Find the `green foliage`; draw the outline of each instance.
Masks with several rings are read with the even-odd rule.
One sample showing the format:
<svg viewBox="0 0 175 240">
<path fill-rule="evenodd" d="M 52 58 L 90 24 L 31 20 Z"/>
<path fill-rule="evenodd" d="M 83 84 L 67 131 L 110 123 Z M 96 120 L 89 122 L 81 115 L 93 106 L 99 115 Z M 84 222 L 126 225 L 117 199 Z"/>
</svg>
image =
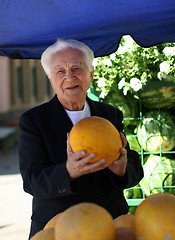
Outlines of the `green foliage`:
<svg viewBox="0 0 175 240">
<path fill-rule="evenodd" d="M 126 136 L 131 148 L 142 154 L 142 160 L 145 160 L 143 152 L 155 153 L 159 153 L 171 151 L 175 146 L 175 126 L 170 113 L 161 112 L 167 110 L 175 110 L 175 43 L 166 43 L 147 48 L 140 47 L 130 36 L 124 36 L 121 40 L 118 50 L 114 53 L 105 57 L 96 58 L 94 62 L 95 71 L 92 86 L 96 93 L 94 94 L 99 95 L 99 100 L 110 104 L 122 110 L 124 118 L 124 123 Z M 174 161 L 167 157 L 162 158 L 158 156 L 152 156 L 145 165 L 146 176 L 143 180 L 141 185 L 125 190 L 125 197 L 128 199 L 140 199 L 155 192 L 164 191 L 175 193 L 175 188 L 169 186 L 175 185 L 174 170 Z M 135 214 L 136 206 L 130 206 L 129 213 Z"/>
<path fill-rule="evenodd" d="M 173 76 L 173 80 L 174 82 L 175 68 L 174 69 L 175 61 L 175 43 L 166 43 L 155 46 L 148 48 L 143 48 L 138 45 L 128 36 L 124 36 L 121 40 L 118 50 L 114 53 L 108 56 L 95 59 L 94 63 L 95 69 L 93 87 L 99 92 L 99 96 L 102 101 L 111 93 L 115 93 L 118 88 L 126 96 L 129 91 L 134 97 L 138 98 L 139 92 L 143 87 L 145 85 L 151 81 L 163 81 L 169 78 L 169 76 Z"/>
<path fill-rule="evenodd" d="M 117 89 L 116 88 L 115 92 L 110 91 L 110 92 L 106 98 L 104 99 L 104 103 L 105 102 L 119 109 L 123 112 L 124 120 L 125 127 L 129 125 L 136 125 L 137 123 L 137 119 L 139 115 L 139 113 L 136 101 L 134 100 L 132 96 L 123 96 L 123 94 Z"/>
</svg>

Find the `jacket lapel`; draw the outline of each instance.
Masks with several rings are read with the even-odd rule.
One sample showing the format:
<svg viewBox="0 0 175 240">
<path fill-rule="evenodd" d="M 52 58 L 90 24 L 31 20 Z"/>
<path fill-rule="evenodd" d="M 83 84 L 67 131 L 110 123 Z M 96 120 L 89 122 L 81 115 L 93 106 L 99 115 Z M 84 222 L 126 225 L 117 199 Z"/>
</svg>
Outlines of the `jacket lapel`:
<svg viewBox="0 0 175 240">
<path fill-rule="evenodd" d="M 95 116 L 104 117 L 104 113 L 102 112 L 98 106 L 97 102 L 92 100 L 88 97 L 87 96 L 87 100 L 91 111 L 91 116 Z"/>
<path fill-rule="evenodd" d="M 67 137 L 66 133 L 70 131 L 73 125 L 66 112 L 61 104 L 58 99 L 56 95 L 55 95 L 48 104 L 47 106 L 47 110 L 46 112 L 49 126 L 52 130 L 59 138 L 64 136 L 65 139 L 62 139 L 64 143 L 64 140 L 68 138 Z"/>
<path fill-rule="evenodd" d="M 46 112 L 46 116 L 48 123 L 49 126 L 52 130 L 57 136 L 58 137 L 62 136 L 61 137 L 65 136 L 65 139 L 63 140 L 67 139 L 67 137 L 65 133 L 70 132 L 70 131 L 73 126 L 72 122 L 71 121 L 63 107 L 59 101 L 56 95 L 48 102 Z M 96 102 L 87 97 L 87 100 L 90 107 L 92 117 L 93 116 L 105 117 L 102 115 L 104 115 L 103 112 L 101 112 Z"/>
</svg>

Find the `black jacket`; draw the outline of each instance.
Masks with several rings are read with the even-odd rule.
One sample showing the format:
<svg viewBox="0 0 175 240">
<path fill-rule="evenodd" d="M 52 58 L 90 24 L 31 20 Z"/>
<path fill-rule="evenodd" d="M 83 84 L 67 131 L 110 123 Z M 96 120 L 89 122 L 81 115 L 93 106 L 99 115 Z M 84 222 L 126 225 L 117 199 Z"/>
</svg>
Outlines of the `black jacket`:
<svg viewBox="0 0 175 240">
<path fill-rule="evenodd" d="M 119 177 L 113 173 L 107 168 L 92 174 L 85 175 L 70 183 L 66 167 L 66 161 L 67 157 L 66 148 L 67 132 L 70 132 L 73 125 L 66 113 L 63 107 L 55 96 L 52 100 L 48 102 L 27 111 L 20 118 L 19 156 L 20 164 L 20 169 L 24 185 L 24 190 L 33 196 L 33 208 L 31 233 L 30 237 L 43 228 L 46 223 L 54 216 L 69 207 L 80 202 L 94 202 L 106 208 L 114 218 L 122 214 L 126 214 L 129 209 L 123 194 L 123 189 L 136 185 L 143 178 L 143 170 L 140 162 L 138 153 L 129 149 L 129 145 L 127 145 L 128 162 L 127 166 L 126 177 Z M 118 131 L 123 131 L 123 116 L 121 111 L 109 105 L 99 102 L 93 101 L 87 98 L 92 115 L 103 117 L 111 121 Z"/>
</svg>

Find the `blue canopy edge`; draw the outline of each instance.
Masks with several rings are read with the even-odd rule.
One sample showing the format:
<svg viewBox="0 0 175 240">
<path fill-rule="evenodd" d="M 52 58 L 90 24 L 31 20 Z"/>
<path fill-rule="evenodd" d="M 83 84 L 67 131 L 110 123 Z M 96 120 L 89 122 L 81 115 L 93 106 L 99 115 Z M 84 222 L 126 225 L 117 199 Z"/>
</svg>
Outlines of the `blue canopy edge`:
<svg viewBox="0 0 175 240">
<path fill-rule="evenodd" d="M 103 0 L 33 0 L 28 1 L 20 0 L 0 0 L 0 54 L 14 59 L 27 58 L 39 59 L 43 51 L 50 45 L 55 42 L 57 38 L 76 39 L 85 43 L 93 50 L 96 57 L 108 55 L 117 50 L 120 40 L 123 35 L 131 35 L 138 44 L 143 47 L 148 47 L 166 42 L 175 42 L 175 0 L 146 0 L 142 1 L 138 0 L 109 0 L 111 1 Z"/>
</svg>

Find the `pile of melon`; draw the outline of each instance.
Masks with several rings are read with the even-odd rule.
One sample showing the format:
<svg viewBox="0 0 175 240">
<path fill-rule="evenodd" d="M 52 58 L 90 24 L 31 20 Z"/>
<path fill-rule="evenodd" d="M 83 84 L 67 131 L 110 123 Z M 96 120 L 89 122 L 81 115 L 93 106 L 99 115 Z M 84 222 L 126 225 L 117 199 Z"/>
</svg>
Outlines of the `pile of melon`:
<svg viewBox="0 0 175 240">
<path fill-rule="evenodd" d="M 47 223 L 44 229 L 35 234 L 30 240 L 175 240 L 175 197 L 173 194 L 165 193 L 158 193 L 149 196 L 140 203 L 136 210 L 135 215 L 121 215 L 114 220 L 108 211 L 99 205 L 92 203 L 80 203 L 70 207 L 63 212 L 58 214 Z"/>
</svg>

